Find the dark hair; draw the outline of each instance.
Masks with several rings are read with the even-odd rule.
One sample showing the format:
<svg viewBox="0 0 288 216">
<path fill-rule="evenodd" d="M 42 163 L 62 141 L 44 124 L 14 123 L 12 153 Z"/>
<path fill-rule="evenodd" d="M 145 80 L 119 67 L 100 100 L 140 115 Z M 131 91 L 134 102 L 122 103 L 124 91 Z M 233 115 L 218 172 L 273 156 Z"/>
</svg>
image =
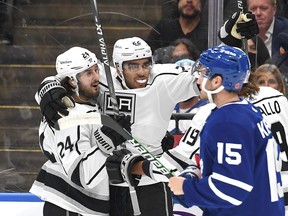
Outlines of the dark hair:
<svg viewBox="0 0 288 216">
<path fill-rule="evenodd" d="M 175 48 L 177 46 L 181 44 L 185 45 L 189 53 L 189 57 L 188 55 L 187 57 L 195 61 L 198 59 L 201 53 L 198 49 L 196 45 L 190 40 L 186 38 L 180 38 L 178 39 L 177 39 L 170 44 L 172 46 Z M 178 56 L 178 60 L 183 59 L 182 56 Z M 177 57 L 171 56 L 172 58 L 176 58 Z"/>
</svg>

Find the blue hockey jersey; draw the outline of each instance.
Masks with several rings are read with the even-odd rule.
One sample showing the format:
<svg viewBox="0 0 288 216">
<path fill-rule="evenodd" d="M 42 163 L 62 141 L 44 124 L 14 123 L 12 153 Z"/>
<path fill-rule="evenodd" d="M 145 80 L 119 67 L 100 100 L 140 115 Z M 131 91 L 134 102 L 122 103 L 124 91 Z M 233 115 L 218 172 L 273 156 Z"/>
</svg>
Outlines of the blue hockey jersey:
<svg viewBox="0 0 288 216">
<path fill-rule="evenodd" d="M 184 192 L 183 199 L 186 204 L 190 206 L 195 205 L 203 208 L 203 215 L 240 216 L 258 215 L 265 216 L 284 216 L 284 204 L 281 178 L 280 175 L 281 165 L 279 155 L 279 148 L 272 136 L 268 124 L 266 124 L 257 108 L 253 105 L 245 100 L 227 104 L 212 111 L 211 115 L 207 119 L 206 123 L 200 135 L 200 151 L 202 175 L 202 179 L 185 179 L 183 187 Z"/>
</svg>

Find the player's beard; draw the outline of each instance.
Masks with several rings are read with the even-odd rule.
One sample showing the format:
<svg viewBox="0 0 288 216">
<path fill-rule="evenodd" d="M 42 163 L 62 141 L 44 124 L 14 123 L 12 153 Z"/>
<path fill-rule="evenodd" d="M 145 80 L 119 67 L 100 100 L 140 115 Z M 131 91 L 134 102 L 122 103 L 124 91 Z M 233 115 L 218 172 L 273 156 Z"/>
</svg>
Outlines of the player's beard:
<svg viewBox="0 0 288 216">
<path fill-rule="evenodd" d="M 191 19 L 191 20 L 195 18 L 200 15 L 201 11 L 199 10 L 194 10 L 196 11 L 192 14 L 185 14 L 184 15 L 183 10 L 179 9 L 179 12 L 180 16 L 181 16 L 186 19 Z"/>
<path fill-rule="evenodd" d="M 89 87 L 81 85 L 81 83 L 78 83 L 79 90 L 79 94 L 82 99 L 84 99 L 84 97 L 87 101 L 91 100 L 95 100 L 98 97 L 99 93 L 99 85 L 97 91 L 93 91 L 93 88 L 91 84 Z"/>
</svg>

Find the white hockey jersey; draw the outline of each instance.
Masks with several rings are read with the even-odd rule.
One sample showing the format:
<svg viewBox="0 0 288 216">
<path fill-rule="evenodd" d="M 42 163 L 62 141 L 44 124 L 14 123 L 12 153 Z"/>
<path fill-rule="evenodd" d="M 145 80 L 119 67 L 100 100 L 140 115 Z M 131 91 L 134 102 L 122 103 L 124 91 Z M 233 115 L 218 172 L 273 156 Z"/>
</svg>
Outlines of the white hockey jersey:
<svg viewBox="0 0 288 216">
<path fill-rule="evenodd" d="M 105 155 L 101 153 L 95 144 L 97 142 L 88 142 L 90 138 L 94 140 L 92 131 L 95 129 L 93 125 L 83 125 L 70 128 L 65 131 L 58 132 L 48 126 L 47 122 L 42 122 L 39 130 L 40 144 L 44 154 L 54 163 L 48 162 L 44 165 L 30 191 L 43 199 L 56 204 L 68 210 L 83 213 L 85 212 L 99 215 L 106 214 L 107 203 L 109 198 L 108 187 L 108 178 L 104 164 L 106 159 Z M 118 90 L 123 88 L 121 80 L 117 79 L 115 69 L 111 68 L 114 86 L 115 86 L 120 111 L 127 115 L 131 115 L 132 123 L 132 133 L 134 138 L 145 146 L 150 151 L 154 154 L 162 154 L 161 141 L 165 134 L 167 129 L 172 111 L 177 103 L 199 94 L 198 88 L 196 87 L 195 80 L 191 73 L 183 72 L 180 67 L 170 64 L 168 65 L 155 65 L 151 73 L 149 84 L 146 88 L 140 89 L 136 89 Z M 107 88 L 103 66 L 99 65 L 100 71 L 100 79 L 103 83 L 99 100 L 102 103 L 104 112 L 108 114 L 113 114 L 112 109 Z M 157 183 L 156 181 L 144 176 L 140 182 L 139 186 Z M 71 109 L 69 115 L 79 111 L 78 104 L 75 108 Z M 66 194 L 65 188 L 73 190 L 76 194 Z M 128 144 L 127 148 L 133 152 L 138 153 L 136 149 Z M 89 205 L 92 201 L 103 205 L 99 210 L 100 205 Z M 89 194 L 83 199 L 81 193 L 85 193 Z M 58 143 L 57 146 L 51 146 L 51 143 Z M 62 184 L 54 182 L 61 179 Z M 96 159 L 97 154 L 98 162 L 92 161 Z M 36 92 L 35 99 L 39 98 Z M 51 141 L 53 135 L 55 140 Z M 97 187 L 102 183 L 101 188 Z M 48 176 L 52 178 L 44 178 Z"/>
<path fill-rule="evenodd" d="M 183 68 L 180 67 L 173 64 L 155 64 L 152 68 L 149 81 L 145 88 L 133 89 L 124 89 L 120 79 L 114 74 L 112 75 L 114 84 L 116 91 L 116 95 L 120 112 L 131 116 L 131 132 L 134 138 L 146 148 L 150 152 L 154 155 L 161 155 L 163 152 L 161 142 L 166 133 L 170 120 L 170 118 L 175 106 L 178 102 L 186 100 L 194 96 L 199 95 L 199 91 L 196 85 L 195 77 L 192 76 L 190 72 L 183 72 Z M 100 103 L 102 104 L 103 111 L 104 113 L 113 115 L 113 107 L 111 103 L 107 85 L 105 85 L 106 81 L 104 76 L 104 80 L 102 77 L 102 95 Z M 142 176 L 139 186 L 153 184 L 157 182 L 146 176 Z M 136 149 L 128 144 L 127 147 L 132 153 L 139 153 Z M 159 176 L 159 177 L 163 182 L 163 176 Z"/>
<path fill-rule="evenodd" d="M 107 155 L 103 154 L 99 149 L 97 140 L 94 134 L 97 129 L 103 125 L 81 125 L 75 126 L 62 130 L 56 130 L 48 126 L 47 122 L 41 121 L 39 132 L 41 150 L 50 160 L 46 162 L 43 166 L 31 188 L 30 192 L 38 196 L 43 199 L 70 211 L 83 214 L 100 215 L 108 215 L 109 209 L 109 180 L 105 165 Z M 69 116 L 76 115 L 80 113 L 92 112 L 99 112 L 96 106 L 81 104 L 76 103 L 74 108 L 70 109 Z"/>
<path fill-rule="evenodd" d="M 261 112 L 264 119 L 271 124 L 272 131 L 273 135 L 281 146 L 282 154 L 281 152 L 281 157 L 283 161 L 287 161 L 288 149 L 287 141 L 288 139 L 288 103 L 287 99 L 283 94 L 276 90 L 270 87 L 261 87 L 259 92 L 250 102 L 259 107 Z M 163 154 L 163 158 L 165 158 L 165 161 L 169 161 L 176 167 L 178 171 L 182 171 L 183 167 L 185 168 L 191 161 L 186 159 L 193 159 L 197 153 L 199 149 L 199 135 L 202 128 L 206 121 L 206 119 L 210 114 L 212 109 L 216 107 L 214 103 L 209 103 L 206 105 L 202 106 L 193 118 L 189 127 L 186 132 L 181 139 L 179 145 L 174 148 Z"/>
<path fill-rule="evenodd" d="M 173 64 L 156 65 L 155 64 L 152 69 L 149 83 L 145 88 L 121 90 L 121 85 L 118 79 L 113 75 L 118 103 L 120 112 L 131 116 L 132 130 L 132 134 L 135 139 L 142 144 L 152 153 L 156 155 L 162 153 L 161 142 L 167 130 L 169 124 L 170 118 L 175 106 L 178 102 L 183 101 L 194 96 L 199 95 L 199 91 L 197 87 L 195 78 L 188 72 L 183 72 L 182 68 Z M 101 93 L 104 95 L 101 102 L 104 114 L 113 114 L 113 111 L 107 86 L 102 82 L 102 86 L 105 91 Z"/>
</svg>

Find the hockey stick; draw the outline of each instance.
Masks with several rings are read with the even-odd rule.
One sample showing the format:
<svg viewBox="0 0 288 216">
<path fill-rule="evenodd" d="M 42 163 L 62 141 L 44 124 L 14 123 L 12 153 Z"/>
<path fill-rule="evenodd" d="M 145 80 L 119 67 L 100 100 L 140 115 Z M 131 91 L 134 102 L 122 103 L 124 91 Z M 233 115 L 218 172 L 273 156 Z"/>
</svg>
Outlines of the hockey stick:
<svg viewBox="0 0 288 216">
<path fill-rule="evenodd" d="M 119 110 L 114 86 L 110 68 L 108 54 L 105 41 L 103 36 L 103 32 L 99 17 L 98 9 L 96 0 L 91 0 L 91 4 L 94 17 L 94 19 L 96 27 L 97 36 L 100 48 L 101 54 L 101 60 L 104 65 L 104 69 L 106 77 L 108 87 L 112 105 L 113 107 L 114 115 L 118 115 L 119 114 Z"/>
<path fill-rule="evenodd" d="M 107 115 L 102 114 L 95 112 L 85 113 L 81 115 L 63 117 L 58 120 L 56 127 L 61 130 L 77 125 L 82 124 L 95 124 L 104 125 L 113 129 L 129 142 L 144 158 L 150 161 L 156 169 L 158 174 L 159 173 L 163 175 L 167 178 L 167 182 L 170 177 L 174 176 L 171 171 L 167 168 L 151 153 L 141 144 L 134 139 L 131 134 L 127 131 L 116 121 L 111 117 Z M 132 208 L 133 206 L 134 215 L 141 215 L 140 209 L 139 207 L 137 195 L 134 187 L 129 184 L 129 190 L 131 198 Z"/>
<path fill-rule="evenodd" d="M 107 83 L 110 95 L 110 97 L 113 109 L 114 115 L 119 115 L 119 110 L 113 82 L 109 63 L 108 54 L 105 41 L 104 42 L 103 32 L 100 21 L 99 16 L 97 4 L 96 0 L 91 0 L 91 3 L 94 16 L 94 20 L 95 22 L 97 35 L 101 52 L 101 59 L 104 65 L 104 68 L 106 76 Z M 141 213 L 139 207 L 138 201 L 135 189 L 134 187 L 129 185 L 129 189 L 134 213 L 134 215 L 140 215 Z"/>
<path fill-rule="evenodd" d="M 246 13 L 248 11 L 247 6 L 247 0 L 237 0 L 238 9 L 243 13 Z M 244 52 L 248 55 L 248 50 L 247 39 L 244 37 L 242 37 L 242 48 Z"/>
<path fill-rule="evenodd" d="M 150 161 L 155 167 L 159 173 L 167 177 L 167 179 L 171 178 L 174 175 L 171 170 L 167 168 L 151 153 L 140 143 L 126 130 L 116 121 L 111 117 L 107 115 L 101 114 L 96 112 L 92 112 L 90 113 L 85 113 L 73 116 L 68 116 L 60 118 L 57 123 L 57 128 L 60 130 L 66 129 L 75 126 L 75 125 L 94 124 L 104 125 L 113 129 L 129 142 L 142 156 Z"/>
</svg>

